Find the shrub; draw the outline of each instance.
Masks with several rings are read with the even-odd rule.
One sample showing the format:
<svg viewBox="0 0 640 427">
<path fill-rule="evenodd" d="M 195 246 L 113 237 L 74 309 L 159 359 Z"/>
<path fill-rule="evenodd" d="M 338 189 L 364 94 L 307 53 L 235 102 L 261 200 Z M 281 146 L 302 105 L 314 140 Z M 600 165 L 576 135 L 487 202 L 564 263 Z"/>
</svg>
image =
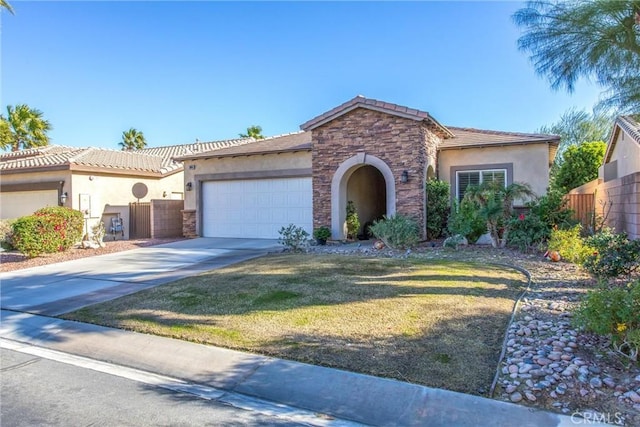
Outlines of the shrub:
<svg viewBox="0 0 640 427">
<path fill-rule="evenodd" d="M 578 225 L 568 230 L 562 230 L 558 229 L 552 230 L 548 245 L 549 251 L 556 251 L 561 255 L 563 259 L 576 264 L 582 264 L 588 256 L 593 253 L 593 248 L 587 245 L 581 236 L 581 226 Z"/>
<path fill-rule="evenodd" d="M 279 243 L 283 245 L 290 250 L 297 252 L 302 251 L 305 246 L 306 246 L 309 236 L 308 232 L 301 227 L 296 226 L 293 224 L 291 224 L 286 227 L 282 227 L 279 231 L 280 236 Z"/>
<path fill-rule="evenodd" d="M 91 227 L 92 233 L 92 235 L 91 240 L 97 245 L 101 247 L 105 246 L 103 239 L 106 233 L 106 232 L 103 221 L 99 221 L 98 223 Z"/>
<path fill-rule="evenodd" d="M 393 216 L 384 216 L 382 220 L 375 221 L 369 228 L 375 237 L 383 241 L 386 246 L 395 249 L 401 249 L 410 248 L 416 245 L 419 240 L 419 228 L 417 223 L 413 219 L 400 215 Z"/>
<path fill-rule="evenodd" d="M 543 195 L 533 202 L 529 203 L 530 213 L 536 215 L 548 226 L 549 232 L 554 228 L 568 229 L 573 227 L 578 223 L 573 217 L 573 210 L 567 208 L 568 201 L 565 197 L 564 194 L 557 190 L 550 189 L 547 194 Z"/>
<path fill-rule="evenodd" d="M 13 241 L 16 249 L 30 257 L 34 257 L 46 253 L 62 252 L 68 249 L 82 238 L 84 218 L 81 212 L 64 207 L 47 207 L 37 211 L 32 215 L 20 218 L 13 223 Z"/>
<path fill-rule="evenodd" d="M 348 201 L 346 208 L 346 218 L 347 234 L 347 238 L 352 239 L 356 239 L 360 227 L 360 223 L 358 215 L 353 201 Z"/>
<path fill-rule="evenodd" d="M 313 236 L 319 243 L 324 244 L 325 241 L 331 237 L 331 231 L 328 227 L 324 226 L 323 226 L 316 228 L 313 232 Z"/>
<path fill-rule="evenodd" d="M 590 291 L 580 304 L 574 315 L 573 321 L 575 325 L 597 334 L 611 336 L 614 349 L 635 361 L 638 361 L 638 353 L 640 349 L 640 299 L 640 279 L 623 287 L 618 287 L 609 289 L 603 288 L 594 291 Z"/>
<path fill-rule="evenodd" d="M 530 212 L 526 214 L 522 213 L 513 217 L 510 221 L 510 232 L 508 238 L 508 245 L 517 248 L 522 251 L 540 249 L 550 236 L 550 230 L 546 223 L 536 214 Z"/>
<path fill-rule="evenodd" d="M 464 199 L 461 203 L 454 202 L 448 222 L 448 230 L 451 235 L 462 235 L 472 244 L 476 242 L 487 231 L 486 222 L 479 214 L 479 206 L 474 202 Z"/>
<path fill-rule="evenodd" d="M 10 250 L 14 249 L 13 242 L 13 230 L 12 225 L 15 220 L 3 219 L 5 220 L 0 220 L 0 246 L 6 250 Z"/>
<path fill-rule="evenodd" d="M 435 179 L 431 179 L 426 181 L 427 207 L 427 217 L 426 226 L 428 239 L 436 239 L 441 237 L 446 227 L 450 209 L 450 196 L 449 185 L 447 182 Z"/>
<path fill-rule="evenodd" d="M 586 258 L 584 262 L 584 267 L 591 273 L 600 278 L 615 278 L 624 275 L 629 276 L 640 267 L 640 240 L 632 240 L 628 239 L 626 234 L 613 234 L 610 229 L 606 229 L 586 239 L 588 244 L 593 250 Z"/>
</svg>

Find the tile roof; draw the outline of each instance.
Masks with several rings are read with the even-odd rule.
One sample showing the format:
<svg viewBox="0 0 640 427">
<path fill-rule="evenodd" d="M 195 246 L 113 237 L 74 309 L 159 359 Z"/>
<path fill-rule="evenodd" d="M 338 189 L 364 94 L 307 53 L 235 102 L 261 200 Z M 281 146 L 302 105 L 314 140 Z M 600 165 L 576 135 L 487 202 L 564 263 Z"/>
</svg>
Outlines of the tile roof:
<svg viewBox="0 0 640 427">
<path fill-rule="evenodd" d="M 312 119 L 304 123 L 300 127 L 302 130 L 309 131 L 357 108 L 365 108 L 418 121 L 427 121 L 431 122 L 440 128 L 448 137 L 451 133 L 443 126 L 439 123 L 427 112 L 395 104 L 377 100 L 358 95 L 352 99 Z"/>
<path fill-rule="evenodd" d="M 237 145 L 232 147 L 222 148 L 212 151 L 202 153 L 198 153 L 177 157 L 176 160 L 182 160 L 202 158 L 210 158 L 233 157 L 247 155 L 270 154 L 299 151 L 310 151 L 312 147 L 311 140 L 311 132 L 300 131 L 292 133 L 269 137 L 251 142 Z"/>
<path fill-rule="evenodd" d="M 621 116 L 617 117 L 614 123 L 614 129 L 611 135 L 604 159 L 604 163 L 608 163 L 614 150 L 619 132 L 620 129 L 625 131 L 634 141 L 640 144 L 640 124 L 634 116 L 626 115 L 628 116 Z"/>
<path fill-rule="evenodd" d="M 171 159 L 188 155 L 211 151 L 234 146 L 253 142 L 256 140 L 252 138 L 239 138 L 235 139 L 205 142 L 196 142 L 187 144 L 167 146 L 146 148 L 136 151 L 147 154 L 160 156 L 167 159 Z"/>
<path fill-rule="evenodd" d="M 509 145 L 546 142 L 557 145 L 560 141 L 560 137 L 556 135 L 522 133 L 486 130 L 447 126 L 454 136 L 443 141 L 438 149 L 455 149 L 473 147 Z"/>
<path fill-rule="evenodd" d="M 107 170 L 127 171 L 134 174 L 139 173 L 149 174 L 148 173 L 164 175 L 182 170 L 183 166 L 181 162 L 175 160 L 174 157 L 190 153 L 207 152 L 256 141 L 252 138 L 245 138 L 220 141 L 202 142 L 171 146 L 147 148 L 142 150 L 126 151 L 98 148 L 86 148 L 70 147 L 54 145 L 0 154 L 0 172 L 17 172 L 34 169 L 43 170 L 55 168 L 80 170 L 84 168 L 99 168 Z"/>
</svg>

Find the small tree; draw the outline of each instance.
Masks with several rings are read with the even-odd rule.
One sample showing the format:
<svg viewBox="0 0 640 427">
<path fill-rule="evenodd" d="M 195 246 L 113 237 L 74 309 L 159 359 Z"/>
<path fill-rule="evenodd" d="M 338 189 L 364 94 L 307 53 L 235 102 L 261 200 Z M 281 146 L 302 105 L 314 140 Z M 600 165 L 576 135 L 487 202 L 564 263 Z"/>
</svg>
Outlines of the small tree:
<svg viewBox="0 0 640 427">
<path fill-rule="evenodd" d="M 535 196 L 533 192 L 528 184 L 520 183 L 513 183 L 506 187 L 499 183 L 495 182 L 487 182 L 477 186 L 469 186 L 466 191 L 464 197 L 477 202 L 480 208 L 479 215 L 487 222 L 487 229 L 490 235 L 493 247 L 505 247 L 507 242 L 510 226 L 509 221 L 513 214 L 513 204 L 514 200 Z"/>
<path fill-rule="evenodd" d="M 603 161 L 606 149 L 606 143 L 599 141 L 586 142 L 576 146 L 569 146 L 563 155 L 563 161 L 552 178 L 551 186 L 555 189 L 559 190 L 565 194 L 569 191 L 593 180 L 598 177 L 598 170 Z"/>
<path fill-rule="evenodd" d="M 7 116 L 0 115 L 0 147 L 5 150 L 9 148 L 13 151 L 18 151 L 22 149 L 26 149 L 48 145 L 50 141 L 47 132 L 51 130 L 52 126 L 47 120 L 43 119 L 43 113 L 39 110 L 32 108 L 25 104 L 21 104 L 14 106 L 7 106 Z"/>
<path fill-rule="evenodd" d="M 262 130 L 261 126 L 256 125 L 252 125 L 247 128 L 247 132 L 246 134 L 240 133 L 239 136 L 243 138 L 245 138 L 264 139 L 264 137 L 262 134 Z"/>
<path fill-rule="evenodd" d="M 355 205 L 352 201 L 348 201 L 346 209 L 346 215 L 347 237 L 349 239 L 356 239 L 360 227 L 360 223 L 357 211 Z"/>
<path fill-rule="evenodd" d="M 441 237 L 446 227 L 450 209 L 450 192 L 448 183 L 437 179 L 430 179 L 426 181 L 427 204 L 427 239 L 436 239 Z"/>
<path fill-rule="evenodd" d="M 147 143 L 143 133 L 139 131 L 134 128 L 130 128 L 130 129 L 122 133 L 122 140 L 119 144 L 123 151 L 130 151 L 142 149 L 146 147 Z"/>
</svg>

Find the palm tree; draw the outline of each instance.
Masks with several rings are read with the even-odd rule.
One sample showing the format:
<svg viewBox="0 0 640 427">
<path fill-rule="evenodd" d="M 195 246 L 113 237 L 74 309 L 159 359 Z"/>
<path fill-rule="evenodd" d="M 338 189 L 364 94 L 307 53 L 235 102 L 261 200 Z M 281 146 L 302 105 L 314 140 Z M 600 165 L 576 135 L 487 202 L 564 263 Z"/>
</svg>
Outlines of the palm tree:
<svg viewBox="0 0 640 427">
<path fill-rule="evenodd" d="M 130 128 L 130 129 L 122 133 L 122 141 L 118 144 L 122 149 L 124 151 L 129 151 L 142 149 L 146 147 L 147 143 L 144 136 L 142 132 L 139 131 L 134 128 Z"/>
<path fill-rule="evenodd" d="M 493 247 L 498 247 L 502 248 L 506 246 L 507 241 L 510 228 L 509 221 L 513 214 L 513 202 L 518 199 L 522 199 L 535 196 L 529 184 L 521 183 L 513 183 L 505 187 L 500 183 L 496 182 L 487 182 L 480 185 L 470 186 L 466 189 L 464 197 L 477 203 L 480 207 L 479 215 L 487 221 L 487 229 L 490 235 Z"/>
<path fill-rule="evenodd" d="M 0 0 L 0 8 L 3 8 L 7 10 L 12 14 L 14 14 L 14 12 L 12 6 L 5 0 Z"/>
<path fill-rule="evenodd" d="M 43 113 L 37 109 L 31 108 L 25 104 L 20 104 L 15 106 L 7 106 L 7 118 L 0 114 L 0 148 L 4 149 L 11 148 L 11 151 L 17 151 L 30 148 L 49 145 L 49 139 L 47 132 L 53 128 L 50 123 L 42 118 Z"/>
<path fill-rule="evenodd" d="M 257 125 L 253 125 L 247 128 L 247 133 L 245 134 L 240 133 L 239 136 L 242 138 L 264 139 L 264 136 L 262 134 L 262 128 Z"/>
</svg>

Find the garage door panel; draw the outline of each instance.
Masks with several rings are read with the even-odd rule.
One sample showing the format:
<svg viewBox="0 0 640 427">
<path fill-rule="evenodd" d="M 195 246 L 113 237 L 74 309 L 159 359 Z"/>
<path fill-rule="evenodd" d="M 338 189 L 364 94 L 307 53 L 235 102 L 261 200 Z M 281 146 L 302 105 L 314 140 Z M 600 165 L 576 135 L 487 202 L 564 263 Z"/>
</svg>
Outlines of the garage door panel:
<svg viewBox="0 0 640 427">
<path fill-rule="evenodd" d="M 280 228 L 291 223 L 302 227 L 310 234 L 312 227 L 312 189 L 311 178 L 285 178 L 281 179 L 266 179 L 204 182 L 202 186 L 202 234 L 208 237 L 278 238 Z"/>
<path fill-rule="evenodd" d="M 18 218 L 23 216 L 30 215 L 38 209 L 49 206 L 58 206 L 58 190 L 34 190 L 32 191 L 6 192 L 0 193 L 0 215 L 2 219 L 11 219 Z"/>
</svg>

